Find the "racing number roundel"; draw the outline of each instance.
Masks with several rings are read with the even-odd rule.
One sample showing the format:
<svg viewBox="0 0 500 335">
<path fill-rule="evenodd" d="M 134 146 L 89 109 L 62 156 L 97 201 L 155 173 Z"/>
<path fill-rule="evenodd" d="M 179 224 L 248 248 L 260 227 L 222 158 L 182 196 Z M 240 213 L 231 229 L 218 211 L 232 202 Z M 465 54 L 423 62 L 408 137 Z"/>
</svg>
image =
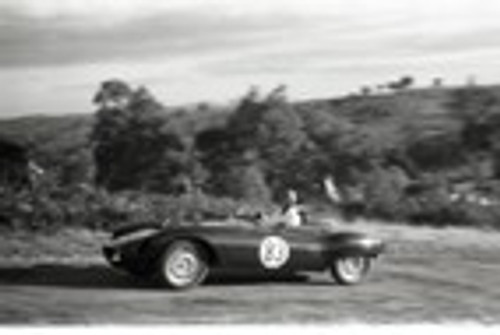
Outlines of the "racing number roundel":
<svg viewBox="0 0 500 335">
<path fill-rule="evenodd" d="M 277 236 L 270 236 L 263 239 L 260 245 L 259 252 L 259 257 L 262 264 L 265 268 L 270 269 L 277 269 L 283 266 L 288 260 L 290 256 L 290 247 L 288 243 L 281 237 Z"/>
</svg>

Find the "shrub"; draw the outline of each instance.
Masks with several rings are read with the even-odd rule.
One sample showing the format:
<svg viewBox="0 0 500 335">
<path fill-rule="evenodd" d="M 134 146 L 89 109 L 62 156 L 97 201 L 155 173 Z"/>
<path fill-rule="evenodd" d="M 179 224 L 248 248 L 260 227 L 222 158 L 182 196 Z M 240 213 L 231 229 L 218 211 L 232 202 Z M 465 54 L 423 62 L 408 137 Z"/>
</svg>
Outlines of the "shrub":
<svg viewBox="0 0 500 335">
<path fill-rule="evenodd" d="M 4 228 L 13 229 L 46 230 L 52 230 L 69 226 L 79 226 L 96 227 L 94 223 L 95 214 L 96 210 L 99 206 L 99 198 L 94 190 L 90 190 L 80 187 L 63 188 L 53 187 L 43 187 L 39 188 L 25 189 L 19 191 L 15 191 L 3 189 L 0 193 L 0 211 L 2 215 L 0 222 Z"/>
<path fill-rule="evenodd" d="M 237 203 L 229 199 L 220 199 L 208 197 L 202 194 L 190 195 L 184 195 L 177 197 L 149 193 L 133 192 L 124 192 L 112 195 L 108 195 L 99 211 L 98 216 L 105 228 L 125 222 L 130 223 L 136 223 L 155 222 L 175 225 L 179 225 L 198 222 L 209 217 L 223 217 L 231 215 L 236 211 Z"/>
<path fill-rule="evenodd" d="M 408 178 L 402 170 L 396 167 L 386 168 L 377 167 L 366 177 L 366 214 L 384 219 L 397 220 L 405 219 L 405 204 L 404 191 L 409 183 Z"/>
<path fill-rule="evenodd" d="M 484 228 L 500 228 L 500 208 L 494 204 L 486 206 L 478 203 L 464 202 L 466 201 L 453 202 L 443 187 L 438 184 L 423 190 L 420 194 L 405 197 L 403 215 L 406 221 L 412 224 L 423 224 L 432 225 L 440 227 L 451 226 L 464 226 Z"/>
<path fill-rule="evenodd" d="M 152 222 L 176 225 L 196 224 L 203 220 L 212 219 L 220 219 L 244 213 L 254 213 L 258 211 L 266 211 L 266 207 L 259 204 L 243 201 L 238 201 L 228 198 L 217 198 L 200 193 L 186 194 L 177 197 L 160 194 L 135 191 L 128 191 L 113 193 L 96 189 L 88 185 L 81 185 L 76 187 L 44 187 L 15 191 L 4 188 L 0 189 L 0 227 L 7 229 L 18 229 L 42 231 L 51 231 L 66 227 L 85 227 L 93 229 L 110 229 L 119 225 L 148 223 Z"/>
<path fill-rule="evenodd" d="M 487 228 L 500 229 L 500 208 L 497 206 L 482 206 L 478 204 L 470 203 L 463 203 L 455 206 L 455 216 L 456 220 L 450 224 L 454 225 L 469 226 L 481 228 Z"/>
<path fill-rule="evenodd" d="M 437 189 L 431 189 L 417 195 L 408 197 L 405 202 L 404 215 L 405 220 L 413 224 L 429 224 L 441 227 L 452 224 L 457 224 L 461 219 L 460 213 L 457 209 L 444 194 Z"/>
</svg>

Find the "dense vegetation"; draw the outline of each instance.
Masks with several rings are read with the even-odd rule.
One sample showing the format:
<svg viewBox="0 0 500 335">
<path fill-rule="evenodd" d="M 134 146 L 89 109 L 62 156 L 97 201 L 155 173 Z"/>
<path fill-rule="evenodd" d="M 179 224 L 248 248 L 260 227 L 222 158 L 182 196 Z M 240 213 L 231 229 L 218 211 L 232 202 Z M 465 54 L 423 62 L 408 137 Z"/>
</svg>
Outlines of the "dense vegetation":
<svg viewBox="0 0 500 335">
<path fill-rule="evenodd" d="M 134 88 L 118 79 L 101 83 L 94 99 L 96 110 L 94 116 L 32 117 L 0 122 L 0 135 L 27 146 L 32 158 L 46 171 L 25 189 L 12 189 L 7 183 L 1 186 L 1 224 L 10 227 L 55 227 L 72 224 L 99 227 L 125 221 L 168 220 L 174 223 L 199 220 L 210 215 L 229 215 L 246 208 L 268 209 L 279 202 L 288 189 L 296 189 L 305 203 L 328 203 L 324 188 L 325 180 L 334 179 L 343 199 L 334 206 L 348 218 L 353 214 L 418 224 L 465 225 L 499 228 L 500 170 L 500 101 L 498 88 L 472 86 L 455 88 L 411 89 L 406 81 L 389 93 L 373 95 L 369 92 L 344 98 L 291 103 L 287 100 L 285 87 L 279 87 L 266 95 L 253 88 L 236 103 L 222 107 L 205 104 L 183 109 L 166 107 L 145 88 Z"/>
</svg>

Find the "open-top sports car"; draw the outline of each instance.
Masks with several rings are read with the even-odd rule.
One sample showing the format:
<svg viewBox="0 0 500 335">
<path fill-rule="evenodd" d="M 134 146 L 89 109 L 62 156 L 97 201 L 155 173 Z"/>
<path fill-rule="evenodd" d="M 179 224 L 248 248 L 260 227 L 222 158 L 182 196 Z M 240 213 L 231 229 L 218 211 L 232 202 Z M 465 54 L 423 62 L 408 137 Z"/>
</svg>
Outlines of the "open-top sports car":
<svg viewBox="0 0 500 335">
<path fill-rule="evenodd" d="M 155 278 L 168 287 L 176 289 L 186 289 L 202 283 L 210 271 L 222 270 L 228 272 L 252 272 L 270 275 L 329 270 L 337 283 L 350 286 L 359 282 L 366 276 L 372 262 L 383 250 L 385 246 L 382 241 L 359 233 L 326 231 L 322 229 L 306 227 L 293 228 L 257 226 L 253 224 L 238 225 L 219 223 L 193 226 L 178 226 L 162 227 L 158 225 L 139 225 L 124 227 L 115 231 L 103 248 L 103 253 L 110 264 L 131 274 Z"/>
</svg>

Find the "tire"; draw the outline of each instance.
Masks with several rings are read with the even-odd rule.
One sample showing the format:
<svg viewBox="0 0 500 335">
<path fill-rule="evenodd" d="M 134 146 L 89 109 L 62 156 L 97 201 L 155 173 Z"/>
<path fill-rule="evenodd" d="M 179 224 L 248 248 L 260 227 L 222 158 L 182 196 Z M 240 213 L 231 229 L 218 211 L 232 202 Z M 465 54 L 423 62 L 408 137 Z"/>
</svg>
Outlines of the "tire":
<svg viewBox="0 0 500 335">
<path fill-rule="evenodd" d="M 334 260 L 333 264 L 331 268 L 331 273 L 333 277 L 338 284 L 345 285 L 354 285 L 360 283 L 364 278 L 368 272 L 371 264 L 371 259 L 367 257 L 363 256 L 340 256 Z"/>
<path fill-rule="evenodd" d="M 189 241 L 179 240 L 172 243 L 160 258 L 158 271 L 160 282 L 166 286 L 175 289 L 187 289 L 201 284 L 208 275 L 209 267 L 204 253 L 197 245 Z"/>
</svg>

